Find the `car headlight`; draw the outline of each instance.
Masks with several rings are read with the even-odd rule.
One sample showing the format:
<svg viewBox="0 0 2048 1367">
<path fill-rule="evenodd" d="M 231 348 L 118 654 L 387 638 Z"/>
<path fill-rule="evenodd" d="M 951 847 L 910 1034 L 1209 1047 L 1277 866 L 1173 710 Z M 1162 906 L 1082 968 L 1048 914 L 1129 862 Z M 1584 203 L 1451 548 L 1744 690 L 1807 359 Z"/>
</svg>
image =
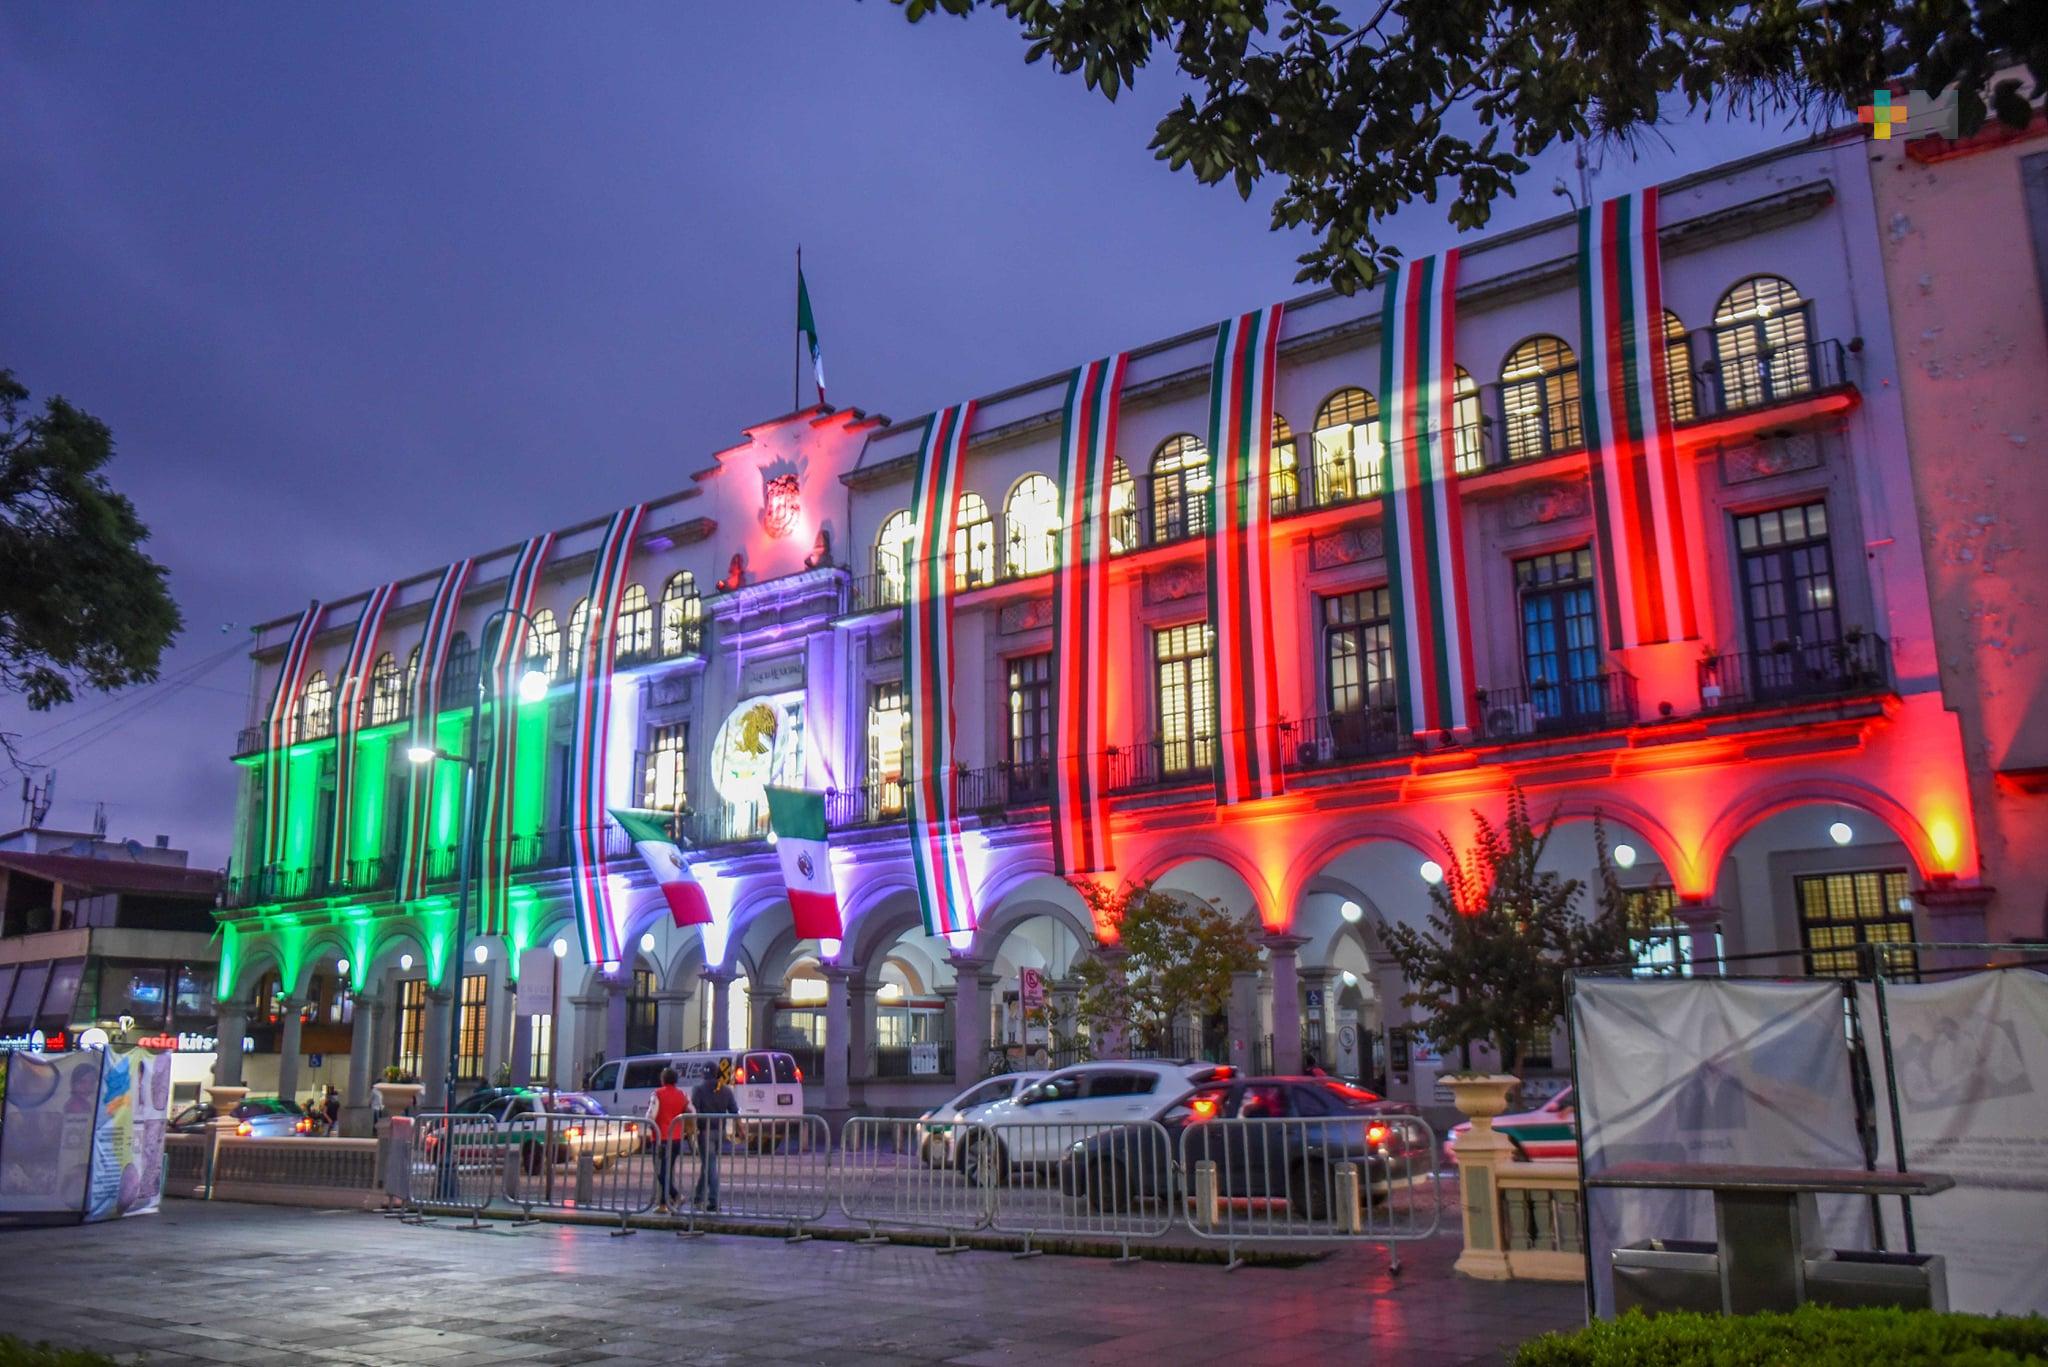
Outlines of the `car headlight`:
<svg viewBox="0 0 2048 1367">
<path fill-rule="evenodd" d="M 1075 1140 L 1070 1146 L 1070 1152 L 1078 1156 L 1086 1151 L 1086 1140 Z"/>
</svg>

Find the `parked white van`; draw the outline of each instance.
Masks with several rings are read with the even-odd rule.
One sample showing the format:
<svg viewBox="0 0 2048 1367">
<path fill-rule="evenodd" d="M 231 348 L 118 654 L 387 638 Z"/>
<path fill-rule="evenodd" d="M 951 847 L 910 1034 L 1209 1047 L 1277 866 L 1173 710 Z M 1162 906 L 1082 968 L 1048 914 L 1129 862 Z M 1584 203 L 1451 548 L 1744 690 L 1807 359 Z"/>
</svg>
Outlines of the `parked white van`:
<svg viewBox="0 0 2048 1367">
<path fill-rule="evenodd" d="M 605 1062 L 592 1072 L 584 1090 L 598 1099 L 610 1115 L 643 1115 L 665 1068 L 675 1067 L 681 1087 L 687 1094 L 723 1060 L 732 1063 L 733 1090 L 741 1117 L 796 1119 L 805 1113 L 804 1080 L 794 1058 L 788 1053 L 764 1050 L 716 1050 L 636 1055 Z"/>
</svg>

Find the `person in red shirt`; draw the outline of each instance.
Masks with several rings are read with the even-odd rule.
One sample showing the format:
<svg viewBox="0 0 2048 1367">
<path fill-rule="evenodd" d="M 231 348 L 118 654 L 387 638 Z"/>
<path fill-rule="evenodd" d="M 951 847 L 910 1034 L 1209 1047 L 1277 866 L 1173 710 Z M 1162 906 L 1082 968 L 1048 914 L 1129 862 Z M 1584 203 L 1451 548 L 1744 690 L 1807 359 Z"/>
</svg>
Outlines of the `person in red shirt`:
<svg viewBox="0 0 2048 1367">
<path fill-rule="evenodd" d="M 667 1214 L 677 1199 L 674 1166 L 681 1153 L 690 1125 L 687 1118 L 691 1108 L 688 1096 L 679 1088 L 677 1071 L 671 1066 L 662 1071 L 660 1084 L 649 1101 L 646 1117 L 653 1123 L 655 1139 L 655 1170 L 658 1195 L 657 1212 Z"/>
</svg>

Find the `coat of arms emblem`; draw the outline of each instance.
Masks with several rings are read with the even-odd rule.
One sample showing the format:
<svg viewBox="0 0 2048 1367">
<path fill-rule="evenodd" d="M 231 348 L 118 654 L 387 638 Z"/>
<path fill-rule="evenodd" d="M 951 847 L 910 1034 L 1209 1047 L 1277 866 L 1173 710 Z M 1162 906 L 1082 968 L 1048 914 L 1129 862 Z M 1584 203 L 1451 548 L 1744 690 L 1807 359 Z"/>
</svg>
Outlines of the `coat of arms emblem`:
<svg viewBox="0 0 2048 1367">
<path fill-rule="evenodd" d="M 815 865 L 808 851 L 799 853 L 796 861 L 798 870 L 805 879 L 809 880 L 814 876 Z"/>
<path fill-rule="evenodd" d="M 763 471 L 763 502 L 759 517 L 762 525 L 771 537 L 779 538 L 788 535 L 794 527 L 800 512 L 800 483 L 798 475 L 792 471 L 776 474 Z"/>
</svg>

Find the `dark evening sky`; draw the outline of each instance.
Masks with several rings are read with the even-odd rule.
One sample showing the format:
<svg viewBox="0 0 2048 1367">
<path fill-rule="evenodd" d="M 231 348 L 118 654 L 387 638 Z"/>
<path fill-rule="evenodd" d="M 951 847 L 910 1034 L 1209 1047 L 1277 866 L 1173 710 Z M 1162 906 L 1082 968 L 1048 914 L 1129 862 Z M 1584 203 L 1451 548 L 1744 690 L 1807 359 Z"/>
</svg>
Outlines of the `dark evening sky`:
<svg viewBox="0 0 2048 1367">
<path fill-rule="evenodd" d="M 992 16 L 911 26 L 880 3 L 271 6 L 14 0 L 0 13 L 0 360 L 38 395 L 59 391 L 112 425 L 120 449 L 111 478 L 138 503 L 189 623 L 156 686 L 38 716 L 0 697 L 0 725 L 62 773 L 50 825 L 81 828 L 104 800 L 113 837 L 168 834 L 204 865 L 223 861 L 232 834 L 232 743 L 248 704 L 247 625 L 673 488 L 746 423 L 789 408 L 794 244 L 802 239 L 834 400 L 904 417 L 1289 295 L 1301 241 L 1268 233 L 1264 206 L 1170 173 L 1145 150 L 1152 124 L 1178 86 L 1158 70 L 1115 106 L 1045 67 L 1026 67 L 1017 31 Z M 1792 137 L 1778 124 L 1680 123 L 1633 161 L 1612 151 L 1594 189 L 1608 194 L 1741 155 Z M 1543 162 L 1494 220 L 1505 227 L 1556 213 L 1563 155 Z M 1407 212 L 1391 239 L 1416 254 L 1451 240 L 1436 207 Z M 15 779 L 7 776 L 0 830 L 16 824 Z"/>
</svg>

